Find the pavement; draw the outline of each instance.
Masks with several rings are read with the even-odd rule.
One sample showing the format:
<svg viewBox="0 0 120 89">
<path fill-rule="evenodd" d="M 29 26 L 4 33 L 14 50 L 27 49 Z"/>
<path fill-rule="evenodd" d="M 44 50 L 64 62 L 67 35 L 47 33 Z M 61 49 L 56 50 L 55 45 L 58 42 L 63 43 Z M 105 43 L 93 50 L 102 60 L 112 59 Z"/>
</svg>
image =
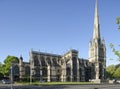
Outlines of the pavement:
<svg viewBox="0 0 120 89">
<path fill-rule="evenodd" d="M 12 86 L 14 87 L 11 88 L 11 85 L 9 84 L 0 84 L 0 89 L 115 89 L 120 89 L 120 84 L 116 84 L 112 85 L 111 83 L 111 85 L 109 84 L 95 85 L 56 85 L 44 86 L 46 85 L 42 86 L 38 86 L 26 85 L 22 86 L 24 85 L 16 85 L 16 84 Z"/>
</svg>

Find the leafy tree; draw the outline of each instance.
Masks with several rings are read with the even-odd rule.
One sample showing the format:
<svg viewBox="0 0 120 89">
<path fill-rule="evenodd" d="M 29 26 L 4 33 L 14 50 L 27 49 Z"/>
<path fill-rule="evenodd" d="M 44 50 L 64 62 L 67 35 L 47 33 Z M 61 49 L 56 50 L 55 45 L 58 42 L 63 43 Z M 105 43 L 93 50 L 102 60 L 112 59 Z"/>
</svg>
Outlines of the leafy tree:
<svg viewBox="0 0 120 89">
<path fill-rule="evenodd" d="M 0 69 L 2 67 L 2 63 L 0 61 Z"/>
<path fill-rule="evenodd" d="M 120 17 L 118 17 L 117 19 L 116 17 L 116 22 L 118 25 L 118 29 L 120 32 Z"/>
<path fill-rule="evenodd" d="M 113 76 L 115 78 L 120 78 L 120 67 L 118 67 L 114 73 Z"/>
<path fill-rule="evenodd" d="M 115 65 L 111 65 L 107 67 L 106 70 L 107 74 L 107 78 L 111 78 L 110 79 L 114 78 L 113 74 L 115 73 L 116 67 Z"/>
<path fill-rule="evenodd" d="M 120 78 L 120 65 L 114 66 L 115 65 L 111 65 L 106 68 L 107 77 L 110 78 Z M 119 58 L 116 60 L 120 61 L 120 50 L 118 50 L 113 46 L 115 45 L 111 43 L 110 46 L 112 50 L 112 52 Z M 118 26 L 118 31 L 120 31 L 120 17 L 119 17 L 117 18 L 116 19 L 116 23 Z M 120 43 L 118 46 L 120 47 Z"/>
<path fill-rule="evenodd" d="M 117 60 L 120 61 L 120 51 L 116 49 L 115 48 L 113 44 L 111 42 L 110 46 L 112 50 L 113 53 L 118 57 Z M 120 48 L 120 45 L 119 46 Z"/>
<path fill-rule="evenodd" d="M 1 71 L 2 71 L 2 63 L 0 61 L 0 80 L 3 76 L 3 75 Z"/>
<path fill-rule="evenodd" d="M 0 72 L 1 74 L 2 65 L 1 61 L 0 64 Z"/>
<path fill-rule="evenodd" d="M 3 63 L 1 71 L 4 76 L 8 76 L 9 74 L 10 68 L 12 64 L 12 63 L 16 62 L 14 63 L 18 63 L 19 61 L 19 59 L 18 58 L 14 56 L 10 56 L 8 55 L 4 61 L 4 65 Z"/>
<path fill-rule="evenodd" d="M 111 43 L 110 46 L 112 50 L 112 52 L 119 58 L 116 60 L 120 61 L 120 50 L 115 49 L 114 45 Z M 119 17 L 117 18 L 116 19 L 116 24 L 118 25 L 118 29 L 120 32 L 120 17 Z M 120 43 L 118 46 L 120 47 Z"/>
<path fill-rule="evenodd" d="M 111 65 L 106 68 L 107 76 L 108 79 L 119 78 L 120 78 L 120 64 L 116 65 Z"/>
</svg>

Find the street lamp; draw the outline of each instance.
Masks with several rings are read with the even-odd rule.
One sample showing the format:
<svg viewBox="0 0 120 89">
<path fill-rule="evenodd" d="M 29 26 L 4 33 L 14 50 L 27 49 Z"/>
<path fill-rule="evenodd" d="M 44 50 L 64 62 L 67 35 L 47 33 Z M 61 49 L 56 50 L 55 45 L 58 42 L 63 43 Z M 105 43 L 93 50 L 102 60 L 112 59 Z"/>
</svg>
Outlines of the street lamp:
<svg viewBox="0 0 120 89">
<path fill-rule="evenodd" d="M 30 86 L 32 83 L 32 81 L 34 74 L 33 70 L 35 69 L 31 68 L 30 73 Z"/>
<path fill-rule="evenodd" d="M 30 86 L 32 83 L 32 70 L 30 68 Z"/>
<path fill-rule="evenodd" d="M 30 72 L 30 86 L 32 84 L 32 73 Z M 31 70 L 30 70 L 31 71 Z"/>
<path fill-rule="evenodd" d="M 42 83 L 42 69 L 40 69 L 40 80 Z"/>
</svg>

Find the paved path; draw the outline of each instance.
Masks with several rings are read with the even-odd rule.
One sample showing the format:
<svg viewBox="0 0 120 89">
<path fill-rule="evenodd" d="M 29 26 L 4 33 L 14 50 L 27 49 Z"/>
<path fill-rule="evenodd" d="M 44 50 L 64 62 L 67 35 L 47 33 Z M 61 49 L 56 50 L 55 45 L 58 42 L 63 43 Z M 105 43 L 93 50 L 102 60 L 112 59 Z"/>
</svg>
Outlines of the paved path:
<svg viewBox="0 0 120 89">
<path fill-rule="evenodd" d="M 28 86 L 30 85 L 23 86 L 19 85 L 15 85 L 14 84 L 13 89 L 120 89 L 120 85 L 61 85 L 51 86 L 53 85 L 49 86 Z M 12 86 L 8 85 L 4 84 L 6 85 L 2 84 L 0 85 L 0 89 L 11 89 L 11 87 Z"/>
</svg>

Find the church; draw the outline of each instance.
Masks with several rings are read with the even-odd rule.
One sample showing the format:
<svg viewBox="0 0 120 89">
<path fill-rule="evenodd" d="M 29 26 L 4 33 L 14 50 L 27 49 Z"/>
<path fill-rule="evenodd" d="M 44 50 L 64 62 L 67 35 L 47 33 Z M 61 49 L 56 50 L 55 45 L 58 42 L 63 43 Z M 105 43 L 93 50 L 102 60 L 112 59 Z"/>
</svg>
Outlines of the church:
<svg viewBox="0 0 120 89">
<path fill-rule="evenodd" d="M 34 79 L 36 81 L 42 81 L 51 82 L 55 81 L 64 82 L 78 82 L 93 81 L 100 82 L 105 80 L 106 78 L 106 73 L 105 75 L 106 67 L 106 50 L 105 43 L 103 38 L 101 38 L 100 33 L 99 15 L 98 12 L 98 1 L 96 0 L 95 11 L 94 21 L 93 36 L 88 45 L 89 45 L 88 55 L 88 59 L 79 58 L 78 55 L 78 50 L 72 49 L 71 49 L 66 53 L 63 55 L 54 54 L 50 53 L 43 52 L 31 50 L 29 54 L 29 62 L 25 62 L 24 63 L 22 55 L 19 59 L 19 63 L 13 63 L 13 78 L 14 80 L 18 79 L 20 80 L 26 78 Z"/>
</svg>

